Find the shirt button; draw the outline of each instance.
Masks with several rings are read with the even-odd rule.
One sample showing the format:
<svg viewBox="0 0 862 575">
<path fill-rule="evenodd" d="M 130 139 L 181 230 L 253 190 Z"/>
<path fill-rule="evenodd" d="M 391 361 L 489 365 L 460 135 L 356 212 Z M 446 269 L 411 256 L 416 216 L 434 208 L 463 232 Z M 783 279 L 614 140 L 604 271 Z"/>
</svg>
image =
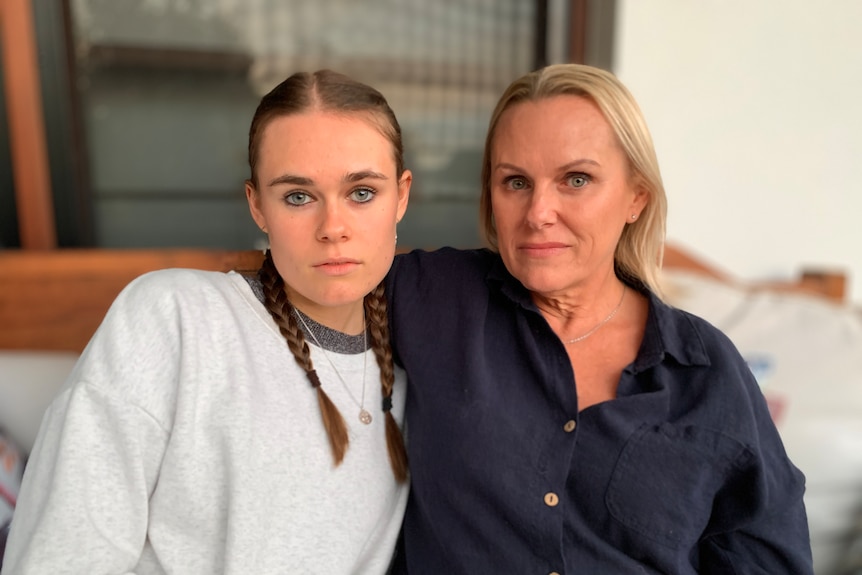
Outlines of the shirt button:
<svg viewBox="0 0 862 575">
<path fill-rule="evenodd" d="M 545 504 L 550 507 L 554 507 L 558 504 L 559 500 L 558 496 L 554 492 L 549 492 L 545 494 L 544 499 Z"/>
<path fill-rule="evenodd" d="M 573 420 L 568 420 L 564 425 L 564 430 L 568 433 L 572 432 L 576 427 L 577 423 Z"/>
</svg>

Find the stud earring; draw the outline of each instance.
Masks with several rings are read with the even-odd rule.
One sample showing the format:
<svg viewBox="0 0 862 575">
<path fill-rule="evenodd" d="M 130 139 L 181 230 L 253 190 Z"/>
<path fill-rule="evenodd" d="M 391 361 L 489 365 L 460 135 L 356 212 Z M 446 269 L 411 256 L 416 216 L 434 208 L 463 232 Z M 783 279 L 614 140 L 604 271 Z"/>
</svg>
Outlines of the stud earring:
<svg viewBox="0 0 862 575">
<path fill-rule="evenodd" d="M 632 214 L 631 217 L 632 220 L 636 220 L 637 219 L 637 215 L 636 214 Z"/>
</svg>

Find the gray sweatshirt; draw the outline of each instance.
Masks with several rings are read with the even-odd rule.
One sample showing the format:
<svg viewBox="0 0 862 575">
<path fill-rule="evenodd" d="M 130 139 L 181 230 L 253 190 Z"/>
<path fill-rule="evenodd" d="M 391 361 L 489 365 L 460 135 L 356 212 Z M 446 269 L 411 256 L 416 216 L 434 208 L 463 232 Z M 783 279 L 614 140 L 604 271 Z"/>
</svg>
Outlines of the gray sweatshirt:
<svg viewBox="0 0 862 575">
<path fill-rule="evenodd" d="M 315 394 L 268 313 L 241 275 L 185 270 L 168 270 L 147 274 L 131 283 L 118 297 L 44 419 L 25 474 L 2 569 L 2 574 L 155 574 L 384 573 L 391 559 L 409 490 L 394 481 L 387 456 L 378 368 L 371 350 L 361 354 L 324 353 L 310 341 L 313 362 L 327 392 L 349 424 L 350 444 L 343 464 L 334 468 Z M 402 422 L 405 388 L 404 373 L 397 369 L 392 412 Z M 357 420 L 364 368 L 367 372 L 364 405 L 374 417 L 370 425 Z M 345 383 L 332 371 L 331 359 Z"/>
</svg>

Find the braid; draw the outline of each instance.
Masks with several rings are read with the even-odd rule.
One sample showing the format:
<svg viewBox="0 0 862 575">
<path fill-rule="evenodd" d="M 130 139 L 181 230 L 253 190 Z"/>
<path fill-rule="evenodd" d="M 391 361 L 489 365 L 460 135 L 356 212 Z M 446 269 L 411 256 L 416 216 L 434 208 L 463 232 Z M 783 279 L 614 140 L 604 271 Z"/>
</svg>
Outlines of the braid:
<svg viewBox="0 0 862 575">
<path fill-rule="evenodd" d="M 396 478 L 400 482 L 405 482 L 407 478 L 407 456 L 403 438 L 400 429 L 391 412 L 391 399 L 394 382 L 394 367 L 390 342 L 386 300 L 384 291 L 384 285 L 382 281 L 364 300 L 365 308 L 372 345 L 380 371 L 383 401 L 386 423 L 386 437 L 391 467 Z"/>
<path fill-rule="evenodd" d="M 268 251 L 258 274 L 263 287 L 265 306 L 275 321 L 297 363 L 304 369 L 312 387 L 316 389 L 321 414 L 332 452 L 335 464 L 339 465 L 342 461 L 349 443 L 349 439 L 346 424 L 341 414 L 323 389 L 312 363 L 309 348 L 295 318 L 293 308 L 285 292 L 283 280 L 277 271 L 269 251 Z"/>
<path fill-rule="evenodd" d="M 276 269 L 268 251 L 258 275 L 262 283 L 265 297 L 265 304 L 285 339 L 298 364 L 307 372 L 313 371 L 309 348 L 292 312 L 292 307 L 283 288 L 283 281 Z"/>
</svg>

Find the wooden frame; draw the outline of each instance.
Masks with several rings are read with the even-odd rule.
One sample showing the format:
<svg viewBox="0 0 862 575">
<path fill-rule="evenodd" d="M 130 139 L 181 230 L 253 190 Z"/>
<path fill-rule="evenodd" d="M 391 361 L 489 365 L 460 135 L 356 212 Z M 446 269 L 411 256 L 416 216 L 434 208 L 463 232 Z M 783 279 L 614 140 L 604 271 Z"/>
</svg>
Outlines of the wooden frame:
<svg viewBox="0 0 862 575">
<path fill-rule="evenodd" d="M 83 250 L 26 251 L 0 251 L 0 349 L 71 351 L 80 352 L 92 336 L 116 296 L 134 278 L 151 270 L 179 267 L 219 271 L 233 270 L 250 272 L 259 269 L 264 254 L 258 251 L 175 250 Z"/>
<path fill-rule="evenodd" d="M 21 244 L 24 249 L 49 249 L 57 246 L 55 220 L 46 142 L 32 5 L 30 0 L 3 0 L 0 4 L 0 38 L 3 42 L 2 49 L 9 128 L 11 157 Z"/>
<path fill-rule="evenodd" d="M 80 352 L 89 340 L 116 296 L 135 277 L 152 270 L 176 267 L 221 271 L 253 272 L 261 266 L 263 254 L 257 251 L 172 250 L 94 250 L 0 251 L 0 349 L 72 351 Z M 839 301 L 843 299 L 843 275 L 806 272 L 796 281 L 748 286 L 754 289 L 801 292 Z M 683 270 L 707 276 L 720 281 L 735 283 L 729 275 L 682 249 L 667 246 L 665 258 L 665 268 Z"/>
<path fill-rule="evenodd" d="M 838 303 L 844 303 L 846 296 L 847 279 L 843 273 L 829 270 L 812 268 L 804 269 L 796 280 L 788 281 L 771 281 L 751 283 L 739 282 L 729 274 L 683 249 L 672 245 L 666 245 L 663 268 L 673 270 L 681 270 L 705 276 L 723 283 L 734 284 L 747 289 L 803 294 L 826 299 Z"/>
<path fill-rule="evenodd" d="M 587 0 L 570 0 L 569 5 L 570 16 L 569 21 L 569 28 L 570 32 L 569 41 L 569 54 L 570 62 L 580 64 L 586 64 L 587 28 L 587 16 L 588 18 Z"/>
</svg>

